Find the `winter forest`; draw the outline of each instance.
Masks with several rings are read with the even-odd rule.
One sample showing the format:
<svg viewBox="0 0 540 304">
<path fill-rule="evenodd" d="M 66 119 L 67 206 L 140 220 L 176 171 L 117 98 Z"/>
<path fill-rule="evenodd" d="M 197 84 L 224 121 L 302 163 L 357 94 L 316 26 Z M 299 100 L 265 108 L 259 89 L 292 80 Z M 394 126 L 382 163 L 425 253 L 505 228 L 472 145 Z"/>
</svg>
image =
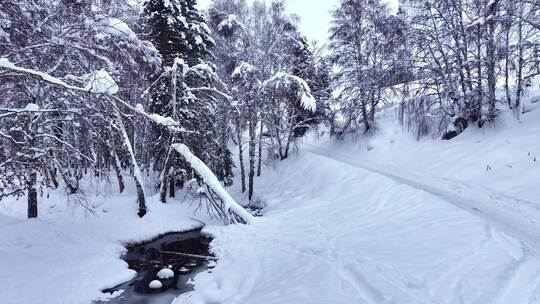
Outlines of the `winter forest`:
<svg viewBox="0 0 540 304">
<path fill-rule="evenodd" d="M 540 0 L 213 0 L 21 0 L 0 0 L 0 303 L 174 303 L 178 304 L 273 303 L 331 304 L 360 303 L 540 303 L 540 170 L 537 158 L 540 154 Z M 306 19 L 320 5 L 326 14 L 315 17 L 318 23 L 328 22 L 324 40 L 312 36 Z"/>
</svg>

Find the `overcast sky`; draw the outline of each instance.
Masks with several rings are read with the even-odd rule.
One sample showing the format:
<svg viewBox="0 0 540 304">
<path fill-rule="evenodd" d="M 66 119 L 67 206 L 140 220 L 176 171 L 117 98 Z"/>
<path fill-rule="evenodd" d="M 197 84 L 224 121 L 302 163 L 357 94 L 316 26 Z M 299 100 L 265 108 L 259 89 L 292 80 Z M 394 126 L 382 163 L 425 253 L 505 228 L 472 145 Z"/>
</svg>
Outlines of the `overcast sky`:
<svg viewBox="0 0 540 304">
<path fill-rule="evenodd" d="M 287 12 L 297 14 L 302 18 L 300 26 L 302 32 L 311 40 L 316 40 L 322 43 L 324 43 L 328 35 L 328 30 L 331 18 L 329 11 L 339 4 L 339 0 L 286 0 Z M 398 0 L 384 0 L 382 1 L 387 2 L 392 12 L 397 11 Z M 207 8 L 211 0 L 198 0 L 200 8 Z"/>
</svg>

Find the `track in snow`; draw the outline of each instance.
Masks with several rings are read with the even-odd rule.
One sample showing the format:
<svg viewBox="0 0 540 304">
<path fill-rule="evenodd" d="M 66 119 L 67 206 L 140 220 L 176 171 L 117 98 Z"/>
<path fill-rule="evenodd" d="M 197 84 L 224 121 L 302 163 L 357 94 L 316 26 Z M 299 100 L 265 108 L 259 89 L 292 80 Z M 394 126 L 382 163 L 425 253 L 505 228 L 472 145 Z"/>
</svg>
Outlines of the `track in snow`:
<svg viewBox="0 0 540 304">
<path fill-rule="evenodd" d="M 310 145 L 305 145 L 305 151 L 323 157 L 382 175 L 399 182 L 435 195 L 456 206 L 477 215 L 523 242 L 526 251 L 535 255 L 540 255 L 540 203 L 535 203 L 506 195 L 491 189 L 454 180 L 421 174 L 416 172 L 403 172 L 389 167 L 355 159 L 344 154 L 333 152 L 331 153 L 323 149 Z"/>
<path fill-rule="evenodd" d="M 510 237 L 487 217 L 482 218 L 472 214 L 477 206 L 462 205 L 458 208 L 444 199 L 452 189 L 462 185 L 448 182 L 453 188 L 443 188 L 434 178 L 431 185 L 408 176 L 402 177 L 365 168 L 346 157 L 337 158 L 316 150 L 288 160 L 275 171 L 261 177 L 258 199 L 267 204 L 264 216 L 250 225 L 207 226 L 205 231 L 215 236 L 213 245 L 220 260 L 211 273 L 202 273 L 195 278 L 196 291 L 181 296 L 173 303 L 192 304 L 225 303 L 236 304 L 280 304 L 287 303 L 310 304 L 461 304 L 499 303 L 540 304 L 540 261 L 523 249 L 522 242 L 515 237 Z"/>
</svg>

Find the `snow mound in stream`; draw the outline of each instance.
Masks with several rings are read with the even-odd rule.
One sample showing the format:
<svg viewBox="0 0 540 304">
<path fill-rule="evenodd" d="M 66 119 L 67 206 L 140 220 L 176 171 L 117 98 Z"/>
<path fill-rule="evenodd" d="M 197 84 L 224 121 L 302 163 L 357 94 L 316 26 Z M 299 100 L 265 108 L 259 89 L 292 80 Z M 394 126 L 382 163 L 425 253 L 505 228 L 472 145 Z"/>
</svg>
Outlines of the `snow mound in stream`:
<svg viewBox="0 0 540 304">
<path fill-rule="evenodd" d="M 154 280 L 149 283 L 149 288 L 154 289 L 161 289 L 163 287 L 162 283 L 158 280 Z"/>
<path fill-rule="evenodd" d="M 163 268 L 165 269 L 161 269 L 157 274 L 157 277 L 161 279 L 170 279 L 174 277 L 174 271 L 168 268 Z"/>
</svg>

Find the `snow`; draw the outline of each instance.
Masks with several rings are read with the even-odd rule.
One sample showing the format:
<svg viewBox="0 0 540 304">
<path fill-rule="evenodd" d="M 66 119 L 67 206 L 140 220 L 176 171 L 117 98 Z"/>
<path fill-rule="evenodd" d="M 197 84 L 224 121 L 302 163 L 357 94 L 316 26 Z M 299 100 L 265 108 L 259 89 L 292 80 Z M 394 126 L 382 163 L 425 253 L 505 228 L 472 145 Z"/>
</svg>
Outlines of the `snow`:
<svg viewBox="0 0 540 304">
<path fill-rule="evenodd" d="M 156 123 L 164 126 L 171 127 L 178 126 L 178 122 L 176 122 L 173 118 L 169 117 L 165 117 L 158 114 L 152 113 L 153 114 L 148 114 L 148 117 L 154 121 Z"/>
<path fill-rule="evenodd" d="M 315 112 L 316 110 L 316 101 L 314 97 L 309 93 L 304 92 L 301 97 L 301 104 L 304 109 L 308 111 Z"/>
<path fill-rule="evenodd" d="M 85 87 L 86 90 L 93 93 L 114 95 L 119 91 L 119 87 L 113 79 L 108 72 L 102 69 L 93 74 L 88 81 Z"/>
<path fill-rule="evenodd" d="M 86 181 L 81 185 L 87 197 L 87 205 L 94 213 L 85 212 L 80 203 L 86 203 L 72 196 L 68 197 L 62 191 L 50 192 L 50 198 L 39 197 L 39 205 L 40 219 L 26 220 L 26 202 L 24 197 L 17 201 L 13 198 L 0 200 L 0 287 L 0 304 L 67 303 L 90 303 L 96 299 L 108 299 L 110 295 L 101 293 L 101 289 L 115 286 L 133 278 L 135 274 L 120 257 L 126 250 L 122 244 L 147 240 L 159 235 L 174 231 L 184 231 L 202 227 L 199 221 L 211 222 L 204 213 L 194 215 L 188 206 L 179 200 L 169 199 L 167 204 L 160 203 L 158 197 L 147 197 L 148 213 L 142 220 L 137 215 L 136 197 L 132 180 L 124 178 L 127 187 L 123 194 L 117 194 L 116 185 Z"/>
<path fill-rule="evenodd" d="M 45 73 L 30 69 L 28 69 L 16 66 L 12 63 L 10 61 L 8 58 L 2 57 L 0 60 L 0 68 L 3 68 L 21 72 L 33 75 L 41 78 L 45 81 L 54 84 L 62 86 L 66 88 L 75 90 L 84 91 L 85 89 L 70 85 L 57 78 Z"/>
<path fill-rule="evenodd" d="M 318 141 L 314 135 L 300 147 L 300 154 L 281 163 L 275 171 L 267 171 L 257 183 L 258 193 L 255 199 L 266 205 L 263 218 L 247 226 L 208 226 L 203 230 L 215 236 L 212 247 L 219 259 L 212 272 L 201 273 L 194 279 L 195 291 L 177 297 L 174 303 L 454 303 L 540 303 L 540 261 L 537 250 L 540 218 L 537 182 L 540 178 L 540 169 L 533 157 L 540 154 L 540 111 L 536 110 L 525 115 L 521 124 L 508 119 L 504 128 L 481 130 L 470 128 L 452 141 L 426 139 L 418 142 L 395 123 L 394 113 L 390 110 L 379 117 L 380 131 L 373 137 L 341 142 L 324 138 Z M 492 170 L 486 171 L 485 164 L 491 164 Z"/>
<path fill-rule="evenodd" d="M 101 20 L 101 29 L 105 32 L 115 37 L 123 38 L 129 40 L 136 41 L 139 39 L 135 33 L 126 23 L 119 19 L 111 17 Z"/>
<path fill-rule="evenodd" d="M 38 105 L 33 103 L 29 103 L 25 106 L 24 110 L 33 112 L 34 111 L 39 111 L 39 109 L 40 109 Z"/>
<path fill-rule="evenodd" d="M 229 31 L 233 29 L 237 26 L 240 26 L 240 24 L 236 15 L 232 14 L 229 14 L 224 20 L 218 24 L 218 30 L 220 31 L 227 30 Z"/>
<path fill-rule="evenodd" d="M 0 66 L 7 68 L 15 66 L 12 64 L 11 63 L 8 58 L 3 57 L 1 58 L 0 59 Z"/>
<path fill-rule="evenodd" d="M 157 277 L 160 279 L 170 279 L 174 277 L 174 272 L 173 270 L 168 268 L 163 268 L 165 269 L 161 269 L 157 274 Z"/>
<path fill-rule="evenodd" d="M 135 110 L 138 112 L 145 112 L 143 105 L 139 103 L 137 103 L 135 107 Z"/>
<path fill-rule="evenodd" d="M 481 17 L 477 19 L 468 26 L 470 28 L 477 26 L 481 26 L 485 25 L 486 21 L 487 21 L 485 17 Z"/>
<path fill-rule="evenodd" d="M 89 79 L 86 86 L 83 88 L 67 84 L 63 81 L 53 76 L 36 70 L 19 67 L 10 62 L 8 58 L 0 58 L 0 68 L 3 68 L 21 72 L 39 77 L 45 81 L 57 85 L 62 86 L 68 89 L 93 93 L 104 94 L 108 94 L 112 95 L 118 92 L 118 86 L 107 72 L 103 69 L 92 74 Z"/>
<path fill-rule="evenodd" d="M 16 66 L 10 62 L 8 58 L 0 58 L 0 67 L 40 77 L 45 81 L 53 84 L 62 86 L 67 89 L 98 94 L 107 94 L 125 106 L 155 122 L 155 123 L 163 125 L 167 127 L 171 130 L 176 132 L 184 131 L 175 120 L 169 117 L 165 117 L 158 114 L 149 114 L 144 111 L 142 105 L 138 104 L 134 107 L 127 102 L 113 95 L 118 92 L 118 87 L 112 78 L 105 70 L 101 70 L 93 74 L 84 88 L 70 85 L 57 78 L 45 73 L 31 69 L 28 69 Z"/>
<path fill-rule="evenodd" d="M 105 39 L 105 35 L 102 33 L 97 33 L 95 36 L 96 39 L 99 40 L 103 40 Z"/>
<path fill-rule="evenodd" d="M 249 225 L 222 225 L 210 221 L 203 231 L 213 235 L 212 249 L 219 259 L 211 272 L 200 273 L 194 280 L 195 290 L 179 296 L 174 303 L 451 303 L 540 303 L 540 209 L 538 181 L 540 177 L 540 109 L 535 101 L 526 102 L 527 111 L 519 123 L 503 112 L 499 127 L 478 129 L 472 126 L 450 142 L 425 138 L 418 142 L 398 125 L 392 109 L 377 116 L 379 128 L 374 136 L 342 141 L 313 137 L 305 139 L 297 154 L 280 163 L 275 169 L 265 168 L 263 176 L 256 180 L 256 203 L 266 206 L 263 218 L 255 220 L 237 203 L 245 200 L 237 182 L 233 191 L 226 191 L 208 168 L 181 143 L 173 146 L 223 200 L 227 209 L 242 217 Z M 57 192 L 50 192 L 50 198 L 40 197 L 40 219 L 24 220 L 26 210 L 24 202 L 9 199 L 0 201 L 0 303 L 89 303 L 93 300 L 109 298 L 99 291 L 130 279 L 135 275 L 119 257 L 125 250 L 123 243 L 147 239 L 166 232 L 190 229 L 200 225 L 186 205 L 174 200 L 162 205 L 156 197 L 148 197 L 148 215 L 141 219 L 136 215 L 135 195 L 117 195 L 111 186 L 86 181 L 83 191 L 90 196 L 85 201 Z M 15 66 L 5 58 L 0 58 L 0 67 L 31 74 L 68 88 L 72 87 L 53 76 Z M 174 123 L 169 118 L 146 114 L 140 104 L 133 109 L 163 124 Z M 86 214 L 78 204 L 86 204 L 95 214 Z M 208 222 L 207 218 L 196 215 L 197 219 Z"/>
<path fill-rule="evenodd" d="M 270 78 L 264 82 L 263 87 L 278 90 L 289 90 L 295 88 L 292 86 L 299 86 L 298 95 L 299 93 L 300 103 L 303 108 L 308 111 L 315 112 L 316 110 L 316 101 L 312 95 L 309 86 L 302 78 L 286 73 L 282 72 L 278 72 Z"/>
<path fill-rule="evenodd" d="M 213 74 L 214 72 L 213 70 L 208 64 L 204 63 L 199 63 L 201 64 L 197 64 L 189 68 L 192 70 L 198 72 L 203 72 L 209 74 Z"/>
<path fill-rule="evenodd" d="M 173 144 L 172 148 L 182 155 L 191 166 L 202 178 L 205 184 L 207 184 L 220 198 L 223 202 L 226 213 L 232 212 L 241 218 L 244 222 L 249 223 L 255 222 L 253 216 L 237 203 L 223 187 L 217 178 L 213 173 L 201 160 L 191 153 L 190 149 L 185 144 Z M 232 217 L 229 222 L 233 221 Z"/>
<path fill-rule="evenodd" d="M 255 200 L 266 206 L 263 217 L 244 225 L 223 226 L 211 221 L 203 230 L 213 235 L 212 249 L 219 258 L 211 272 L 202 272 L 194 278 L 195 290 L 177 297 L 174 303 L 297 303 L 301 304 L 324 303 L 540 303 L 540 263 L 537 250 L 539 192 L 540 168 L 534 159 L 540 155 L 540 109 L 536 108 L 523 115 L 521 123 L 503 120 L 505 127 L 479 130 L 471 127 L 451 141 L 425 139 L 418 142 L 394 122 L 394 113 L 389 111 L 378 116 L 380 130 L 372 137 L 341 141 L 307 138 L 296 155 L 279 164 L 276 169 L 266 168 L 257 183 Z M 125 250 L 121 243 L 143 240 L 168 231 L 183 230 L 199 225 L 187 207 L 174 200 L 162 205 L 156 197 L 148 199 L 149 214 L 141 220 L 136 214 L 135 197 L 115 194 L 109 188 L 88 183 L 85 187 L 95 215 L 84 214 L 81 208 L 69 207 L 64 196 L 53 191 L 50 199 L 40 200 L 40 219 L 25 220 L 25 203 L 14 203 L 12 199 L 0 202 L 0 282 L 2 303 L 89 303 L 94 299 L 111 297 L 100 293 L 101 288 L 110 287 L 133 277 L 133 273 L 119 257 Z M 210 185 L 220 185 L 184 146 L 175 146 Z M 238 202 L 244 198 L 237 185 L 225 198 Z"/>
<path fill-rule="evenodd" d="M 149 283 L 149 288 L 154 289 L 161 289 L 163 287 L 162 283 L 158 280 L 154 280 Z"/>
<path fill-rule="evenodd" d="M 245 62 L 242 62 L 236 67 L 231 75 L 232 79 L 237 78 L 245 79 L 245 77 L 247 77 L 256 70 L 254 66 L 250 64 Z"/>
</svg>

